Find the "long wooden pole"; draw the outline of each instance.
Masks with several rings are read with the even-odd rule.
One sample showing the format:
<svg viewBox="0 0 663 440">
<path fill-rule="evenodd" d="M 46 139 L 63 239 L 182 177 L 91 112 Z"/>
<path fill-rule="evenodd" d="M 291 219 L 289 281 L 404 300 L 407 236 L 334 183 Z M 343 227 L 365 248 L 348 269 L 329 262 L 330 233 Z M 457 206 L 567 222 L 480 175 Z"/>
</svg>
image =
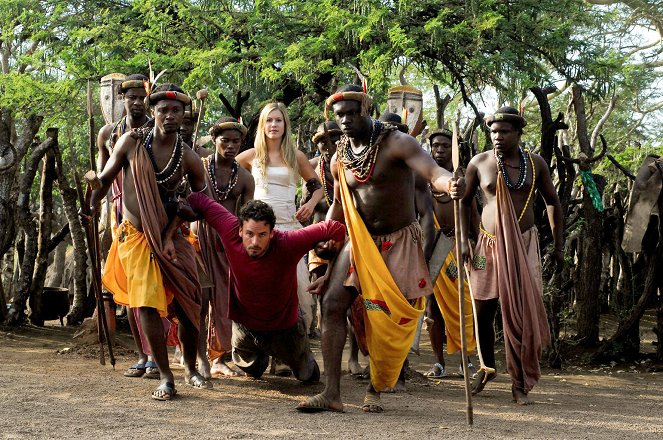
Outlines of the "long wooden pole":
<svg viewBox="0 0 663 440">
<path fill-rule="evenodd" d="M 460 207 L 460 201 L 454 198 L 454 216 L 456 248 L 458 271 L 459 315 L 460 328 L 462 363 L 465 387 L 467 421 L 469 425 L 473 425 L 473 410 L 468 368 L 467 361 L 467 343 L 465 327 L 465 310 L 464 279 L 464 272 L 461 268 L 465 265 L 462 260 L 461 247 L 461 230 Z M 458 132 L 457 120 L 453 120 L 453 126 L 452 149 L 452 159 L 454 171 L 454 177 L 459 179 L 459 167 L 460 157 L 459 153 Z"/>
<path fill-rule="evenodd" d="M 194 131 L 191 148 L 195 151 L 197 151 L 196 144 L 198 136 L 198 133 L 201 121 L 203 117 L 205 102 L 209 92 L 205 89 L 200 89 L 196 94 L 197 99 L 200 101 L 200 106 L 197 119 L 195 126 Z"/>
<path fill-rule="evenodd" d="M 100 345 L 100 364 L 105 366 L 103 339 L 105 338 L 107 343 L 111 365 L 115 367 L 115 360 L 112 347 L 113 342 L 111 339 L 106 318 L 105 307 L 101 286 L 101 254 L 99 237 L 98 232 L 98 217 L 95 215 L 90 217 L 90 223 L 85 226 L 88 244 L 88 251 L 92 267 L 92 283 L 97 304 L 97 318 L 98 334 Z M 96 148 L 91 84 L 88 80 L 87 89 L 87 108 L 89 128 L 89 157 L 91 170 L 96 170 L 95 155 Z M 85 200 L 85 206 L 81 208 L 84 212 L 88 211 L 88 214 L 94 214 L 90 210 L 90 200 L 94 184 L 89 180 L 90 171 L 85 175 L 88 183 Z"/>
</svg>

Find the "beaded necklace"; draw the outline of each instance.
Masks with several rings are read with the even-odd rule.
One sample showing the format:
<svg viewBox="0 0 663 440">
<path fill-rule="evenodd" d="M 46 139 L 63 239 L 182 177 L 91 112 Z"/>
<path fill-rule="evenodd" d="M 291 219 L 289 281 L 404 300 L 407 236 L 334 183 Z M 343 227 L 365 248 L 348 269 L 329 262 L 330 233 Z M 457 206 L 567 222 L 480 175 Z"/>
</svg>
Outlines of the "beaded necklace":
<svg viewBox="0 0 663 440">
<path fill-rule="evenodd" d="M 329 207 L 334 201 L 333 185 L 334 184 L 330 185 L 326 178 L 324 157 L 320 155 L 319 169 L 320 167 L 320 178 L 321 180 L 326 202 Z"/>
<path fill-rule="evenodd" d="M 372 120 L 371 134 L 369 144 L 360 152 L 356 154 L 352 151 L 348 135 L 343 135 L 339 141 L 338 146 L 339 157 L 345 167 L 351 171 L 358 182 L 365 183 L 371 177 L 375 164 L 380 145 L 377 141 L 384 127 L 381 121 Z"/>
<path fill-rule="evenodd" d="M 231 165 L 231 173 L 228 182 L 228 184 L 221 188 L 219 188 L 215 172 L 215 159 L 216 153 L 203 161 L 205 165 L 212 184 L 213 189 L 217 197 L 221 201 L 225 201 L 238 182 L 239 168 L 238 162 L 234 159 Z"/>
<path fill-rule="evenodd" d="M 533 194 L 536 181 L 536 171 L 534 163 L 530 152 L 528 151 L 527 153 L 532 170 L 533 177 L 529 193 L 525 203 L 518 217 L 518 224 L 522 219 L 529 205 Z M 495 240 L 496 236 L 490 233 L 485 230 L 482 223 L 480 221 L 479 227 L 481 232 L 489 238 L 489 240 Z M 505 181 L 506 184 L 506 178 Z"/>
<path fill-rule="evenodd" d="M 152 145 L 154 134 L 154 130 L 151 130 L 144 144 L 154 168 L 157 184 L 163 184 L 169 181 L 176 173 L 180 167 L 184 153 L 181 136 L 178 133 L 176 140 L 171 156 L 166 166 L 161 171 L 157 171 L 157 163 L 153 152 Z"/>
<path fill-rule="evenodd" d="M 506 185 L 509 189 L 518 190 L 522 188 L 525 183 L 527 176 L 527 166 L 525 154 L 520 146 L 518 150 L 519 154 L 519 176 L 518 181 L 514 184 L 511 180 L 505 167 L 503 159 L 503 155 L 499 153 L 494 149 L 494 153 L 499 170 L 503 177 Z"/>
</svg>

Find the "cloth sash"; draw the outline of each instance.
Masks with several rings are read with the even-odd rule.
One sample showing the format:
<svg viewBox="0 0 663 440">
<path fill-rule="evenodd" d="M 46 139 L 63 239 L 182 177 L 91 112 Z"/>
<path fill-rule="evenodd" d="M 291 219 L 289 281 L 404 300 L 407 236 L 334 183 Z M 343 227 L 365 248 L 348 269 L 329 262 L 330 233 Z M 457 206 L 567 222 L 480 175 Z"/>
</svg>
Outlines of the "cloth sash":
<svg viewBox="0 0 663 440">
<path fill-rule="evenodd" d="M 502 316 L 508 372 L 515 387 L 529 392 L 540 378 L 540 360 L 543 348 L 550 343 L 550 333 L 544 305 L 541 279 L 535 280 L 528 262 L 528 252 L 519 225 L 517 216 L 507 187 L 502 176 L 498 173 L 496 196 L 497 209 L 496 214 L 495 241 L 497 261 L 497 280 Z M 537 251 L 536 257 L 540 258 Z"/>
<path fill-rule="evenodd" d="M 177 261 L 171 261 L 165 258 L 163 253 L 162 234 L 169 222 L 167 215 L 160 197 L 154 169 L 142 140 L 138 142 L 131 166 L 140 213 L 142 228 L 153 255 L 161 270 L 164 281 L 168 283 L 174 292 L 175 300 L 191 323 L 197 330 L 200 324 L 201 292 L 196 264 L 195 249 L 181 234 L 176 233 L 173 239 L 177 255 Z M 168 308 L 169 318 L 175 318 L 174 304 L 170 303 Z"/>
<path fill-rule="evenodd" d="M 455 256 L 455 240 L 454 238 L 452 249 L 448 254 L 443 264 L 434 286 L 434 295 L 444 320 L 447 339 L 447 353 L 452 354 L 461 350 L 460 323 L 460 319 L 458 285 L 458 269 Z M 468 353 L 474 352 L 476 348 L 476 342 L 474 334 L 474 324 L 472 310 L 472 305 L 469 287 L 469 282 L 467 279 L 464 285 L 465 311 L 465 328 Z M 437 231 L 441 228 L 436 217 L 433 215 L 436 229 Z"/>
<path fill-rule="evenodd" d="M 339 175 L 342 204 L 347 228 L 352 245 L 352 255 L 363 294 L 367 344 L 370 355 L 371 383 L 377 392 L 389 387 L 394 387 L 411 346 L 416 332 L 418 320 L 424 308 L 423 298 L 418 298 L 413 307 L 399 290 L 371 236 L 357 210 L 347 184 L 343 167 L 339 160 Z"/>
<path fill-rule="evenodd" d="M 224 248 L 218 233 L 204 220 L 200 220 L 198 224 L 199 228 L 199 243 L 205 268 L 213 284 L 210 289 L 210 308 L 207 338 L 208 344 L 208 356 L 210 360 L 215 360 L 231 350 L 232 322 L 228 317 L 229 301 L 229 286 L 230 268 Z M 205 172 L 205 179 L 209 188 L 213 188 L 209 173 Z M 213 192 L 214 200 L 220 203 L 214 191 Z"/>
</svg>

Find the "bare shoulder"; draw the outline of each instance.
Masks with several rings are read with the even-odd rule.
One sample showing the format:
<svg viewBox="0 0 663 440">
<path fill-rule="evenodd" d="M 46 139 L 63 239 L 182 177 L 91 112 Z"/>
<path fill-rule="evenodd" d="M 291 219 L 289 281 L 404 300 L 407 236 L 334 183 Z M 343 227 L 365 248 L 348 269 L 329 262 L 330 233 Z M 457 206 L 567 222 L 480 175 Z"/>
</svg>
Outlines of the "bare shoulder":
<svg viewBox="0 0 663 440">
<path fill-rule="evenodd" d="M 184 160 L 188 162 L 189 161 L 199 161 L 200 157 L 194 152 L 188 144 L 184 143 L 183 144 Z"/>
<path fill-rule="evenodd" d="M 319 162 L 319 157 L 315 157 L 311 159 L 310 158 L 309 162 L 313 168 L 317 167 Z"/>
<path fill-rule="evenodd" d="M 338 158 L 338 152 L 335 152 L 330 161 L 330 172 L 331 170 L 333 176 L 336 177 L 338 168 L 337 162 Z"/>
<path fill-rule="evenodd" d="M 103 126 L 100 130 L 98 134 L 99 137 L 103 137 L 104 139 L 108 139 L 110 136 L 112 132 L 112 128 L 116 125 L 111 123 L 112 124 L 107 124 Z"/>
<path fill-rule="evenodd" d="M 468 165 L 468 169 L 470 165 L 477 167 L 489 160 L 493 155 L 492 150 L 476 154 L 470 161 Z"/>
<path fill-rule="evenodd" d="M 536 169 L 539 174 L 542 171 L 548 171 L 548 165 L 541 155 L 539 155 L 530 151 L 529 154 Z"/>
<path fill-rule="evenodd" d="M 396 130 L 395 130 L 388 134 L 385 140 L 389 150 L 393 155 L 395 157 L 399 159 L 407 159 L 414 155 L 423 151 L 418 141 L 414 137 Z"/>
<path fill-rule="evenodd" d="M 237 162 L 243 167 L 247 169 L 251 169 L 251 163 L 255 157 L 255 148 L 250 148 L 240 153 L 236 158 Z"/>
<path fill-rule="evenodd" d="M 127 155 L 135 150 L 138 144 L 138 139 L 136 136 L 136 134 L 131 131 L 125 133 L 120 137 L 115 145 L 114 152 L 118 152 L 116 154 Z"/>
<path fill-rule="evenodd" d="M 208 149 L 204 147 L 199 147 L 197 151 L 197 154 L 201 157 L 199 158 L 204 158 L 209 156 L 212 155 L 213 151 Z"/>
</svg>

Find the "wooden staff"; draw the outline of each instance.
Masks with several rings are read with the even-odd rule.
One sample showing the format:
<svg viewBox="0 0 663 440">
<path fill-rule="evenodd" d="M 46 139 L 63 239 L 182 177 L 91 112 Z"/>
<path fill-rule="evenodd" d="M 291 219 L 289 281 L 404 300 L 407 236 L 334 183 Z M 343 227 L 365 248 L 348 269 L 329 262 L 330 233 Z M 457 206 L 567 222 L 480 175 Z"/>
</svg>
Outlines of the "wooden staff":
<svg viewBox="0 0 663 440">
<path fill-rule="evenodd" d="M 205 101 L 208 95 L 208 91 L 205 89 L 201 89 L 196 93 L 196 97 L 200 102 L 200 107 L 195 127 L 193 137 L 191 148 L 196 152 L 196 143 L 198 135 L 199 127 L 203 116 L 204 110 Z"/>
<path fill-rule="evenodd" d="M 467 362 L 467 344 L 465 326 L 465 307 L 464 284 L 464 274 L 462 268 L 465 264 L 462 260 L 461 247 L 461 231 L 460 206 L 460 200 L 454 198 L 454 218 L 455 228 L 456 250 L 458 269 L 458 281 L 460 325 L 461 347 L 462 364 L 465 384 L 466 408 L 467 421 L 469 425 L 473 425 L 473 414 L 472 399 L 469 378 L 469 374 Z M 460 159 L 458 137 L 458 124 L 456 119 L 452 125 L 453 130 L 452 143 L 452 161 L 454 172 L 454 178 L 460 178 Z"/>
<path fill-rule="evenodd" d="M 88 250 L 89 256 L 92 266 L 92 284 L 97 304 L 97 317 L 98 335 L 100 346 L 100 364 L 105 365 L 104 349 L 103 342 L 104 336 L 107 342 L 109 354 L 109 359 L 114 369 L 115 365 L 115 360 L 112 348 L 112 342 L 108 328 L 101 286 L 101 254 L 97 218 L 91 210 L 90 205 L 90 201 L 93 189 L 96 189 L 100 184 L 95 172 L 91 170 L 84 176 L 88 183 L 84 203 L 81 209 L 82 213 L 90 217 L 89 222 L 84 222 L 88 245 Z M 90 81 L 88 81 L 87 94 L 87 110 L 89 121 L 89 156 L 91 169 L 95 169 L 95 146 L 92 92 L 91 90 Z"/>
</svg>

